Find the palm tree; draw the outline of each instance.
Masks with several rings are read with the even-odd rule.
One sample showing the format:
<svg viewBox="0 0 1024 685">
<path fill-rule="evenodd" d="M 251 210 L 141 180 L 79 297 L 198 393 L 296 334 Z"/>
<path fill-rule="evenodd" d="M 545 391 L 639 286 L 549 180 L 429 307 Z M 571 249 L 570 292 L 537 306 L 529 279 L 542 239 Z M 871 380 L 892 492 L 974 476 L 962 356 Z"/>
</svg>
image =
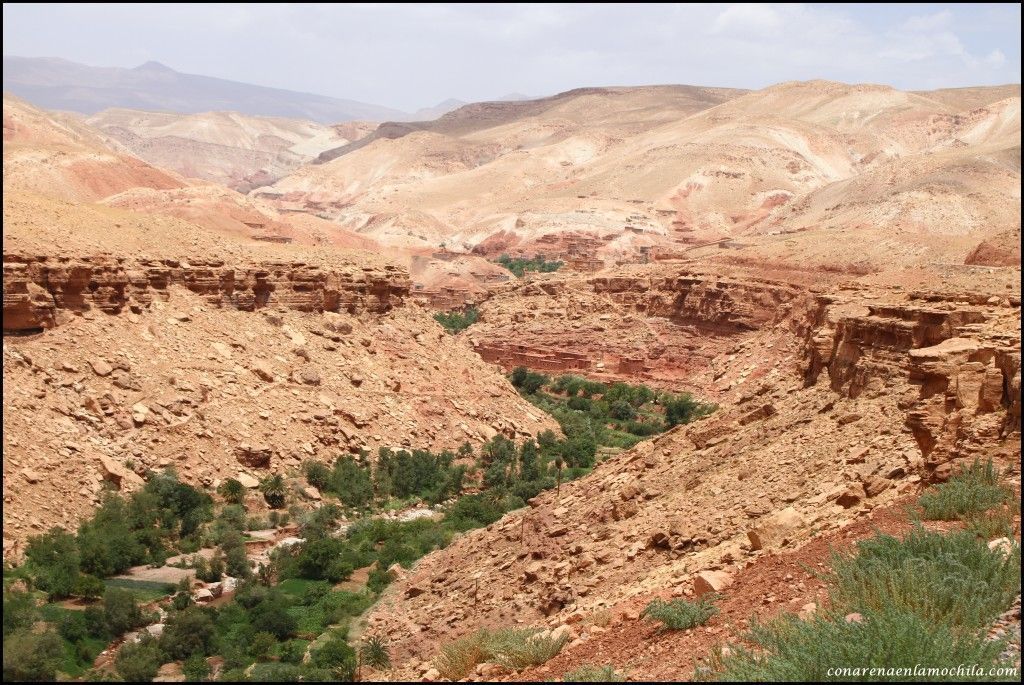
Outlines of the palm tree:
<svg viewBox="0 0 1024 685">
<path fill-rule="evenodd" d="M 245 488 L 237 479 L 229 478 L 220 485 L 218 492 L 228 503 L 235 504 L 241 504 L 244 502 L 246 493 Z"/>
<path fill-rule="evenodd" d="M 272 509 L 279 509 L 285 507 L 286 489 L 283 477 L 279 474 L 275 474 L 265 478 L 260 484 L 259 488 L 263 494 L 265 500 Z"/>
<path fill-rule="evenodd" d="M 391 664 L 389 655 L 385 641 L 380 636 L 369 636 L 360 647 L 358 653 L 358 661 L 355 679 L 357 681 L 361 680 L 361 668 L 364 665 L 377 669 L 384 669 L 389 668 Z"/>
</svg>

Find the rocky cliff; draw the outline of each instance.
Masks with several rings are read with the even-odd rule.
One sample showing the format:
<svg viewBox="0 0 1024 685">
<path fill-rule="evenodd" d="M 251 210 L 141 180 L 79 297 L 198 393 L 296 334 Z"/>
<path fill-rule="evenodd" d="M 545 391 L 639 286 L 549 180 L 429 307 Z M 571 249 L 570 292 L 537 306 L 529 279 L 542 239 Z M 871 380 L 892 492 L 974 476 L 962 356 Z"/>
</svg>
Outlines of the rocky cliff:
<svg viewBox="0 0 1024 685">
<path fill-rule="evenodd" d="M 5 332 L 37 331 L 55 326 L 62 314 L 79 313 L 94 309 L 113 315 L 129 309 L 137 312 L 155 299 L 167 300 L 171 286 L 180 286 L 200 296 L 208 304 L 248 311 L 270 306 L 309 312 L 384 313 L 401 304 L 409 292 L 410 285 L 406 273 L 394 267 L 344 268 L 326 268 L 298 262 L 279 261 L 244 265 L 230 265 L 219 259 L 186 262 L 177 260 L 96 256 L 65 258 L 42 255 L 5 254 L 3 270 L 4 295 L 3 326 Z"/>
<path fill-rule="evenodd" d="M 1020 291 L 996 298 L 953 288 L 915 291 L 901 286 L 804 284 L 735 274 L 727 278 L 682 273 L 649 281 L 619 276 L 519 284 L 525 306 L 515 310 L 501 294 L 482 308 L 487 326 L 478 333 L 505 363 L 519 351 L 504 349 L 494 333 L 520 326 L 532 341 L 538 322 L 555 321 L 584 335 L 563 338 L 556 360 L 597 376 L 592 350 L 655 349 L 644 331 L 671 334 L 664 346 L 707 339 L 710 343 L 673 352 L 688 363 L 684 388 L 722 400 L 713 416 L 650 440 L 599 465 L 592 474 L 532 500 L 529 508 L 466 536 L 421 563 L 371 615 L 370 628 L 391 635 L 409 678 L 424 673 L 442 643 L 481 627 L 566 625 L 579 644 L 588 638 L 575 627 L 651 594 L 692 595 L 702 583 L 722 584 L 760 557 L 801 545 L 812 536 L 846 526 L 876 508 L 918 490 L 925 480 L 945 478 L 960 461 L 991 457 L 1019 474 L 1020 436 Z M 657 355 L 642 356 L 639 377 L 650 377 Z M 599 333 L 605 347 L 591 347 Z"/>
</svg>

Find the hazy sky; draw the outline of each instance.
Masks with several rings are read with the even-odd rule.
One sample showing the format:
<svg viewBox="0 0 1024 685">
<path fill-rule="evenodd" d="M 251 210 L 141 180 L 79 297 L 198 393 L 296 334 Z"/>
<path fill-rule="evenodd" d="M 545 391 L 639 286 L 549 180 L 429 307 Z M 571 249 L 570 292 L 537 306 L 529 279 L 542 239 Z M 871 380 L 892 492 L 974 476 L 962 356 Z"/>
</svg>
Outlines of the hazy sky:
<svg viewBox="0 0 1024 685">
<path fill-rule="evenodd" d="M 347 5 L 3 5 L 4 55 L 60 57 L 92 65 L 131 67 L 153 59 L 181 71 L 358 100 L 410 111 L 452 97 L 468 101 L 489 99 L 512 93 L 543 95 L 583 86 L 671 83 L 757 88 L 788 80 L 823 78 L 852 82 L 885 83 L 909 89 L 1020 82 L 1021 65 L 1020 5 L 710 5 L 706 6 L 638 5 L 392 5 L 364 3 Z"/>
</svg>

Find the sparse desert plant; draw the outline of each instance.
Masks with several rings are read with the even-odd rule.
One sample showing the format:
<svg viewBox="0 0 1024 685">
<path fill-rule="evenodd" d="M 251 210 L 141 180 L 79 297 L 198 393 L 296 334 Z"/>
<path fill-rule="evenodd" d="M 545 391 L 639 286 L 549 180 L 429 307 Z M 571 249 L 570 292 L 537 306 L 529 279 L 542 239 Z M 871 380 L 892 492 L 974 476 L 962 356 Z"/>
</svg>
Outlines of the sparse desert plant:
<svg viewBox="0 0 1024 685">
<path fill-rule="evenodd" d="M 1013 538 L 1019 532 L 1014 519 L 1020 512 L 1020 503 L 1014 500 L 1007 505 L 1002 506 L 983 512 L 972 514 L 965 517 L 966 528 L 983 540 L 990 540 L 1002 537 Z"/>
<path fill-rule="evenodd" d="M 926 520 L 962 520 L 968 515 L 980 513 L 1014 500 L 1014 494 L 1012 489 L 1000 483 L 1000 473 L 990 460 L 982 463 L 978 460 L 945 483 L 933 487 L 922 494 L 918 501 Z"/>
<path fill-rule="evenodd" d="M 370 636 L 364 640 L 359 651 L 360 664 L 364 665 L 377 669 L 382 669 L 390 667 L 391 662 L 386 643 L 380 636 Z"/>
<path fill-rule="evenodd" d="M 452 681 L 458 681 L 467 676 L 477 665 L 486 661 L 488 654 L 485 644 L 490 634 L 485 631 L 478 631 L 442 646 L 440 655 L 434 660 L 433 665 L 444 679 Z"/>
<path fill-rule="evenodd" d="M 1020 591 L 1020 547 L 1015 544 L 1009 554 L 989 549 L 986 542 L 969 531 L 938 533 L 916 526 L 902 540 L 888 535 L 878 535 L 858 543 L 856 555 L 832 554 L 832 572 L 823 576 L 830 587 L 830 600 L 833 607 L 848 612 L 880 611 L 887 609 L 916 614 L 928 622 L 975 628 L 986 624 L 1009 606 Z"/>
<path fill-rule="evenodd" d="M 585 665 L 566 673 L 563 677 L 563 682 L 623 682 L 626 680 L 625 676 L 616 672 L 613 666 L 609 665 L 599 666 Z"/>
<path fill-rule="evenodd" d="M 537 666 L 545 663 L 559 653 L 568 640 L 568 634 L 564 633 L 555 637 L 545 631 L 533 628 L 507 628 L 490 634 L 484 643 L 488 656 L 487 660 L 507 667 L 514 670 L 518 670 L 532 666 Z"/>
<path fill-rule="evenodd" d="M 980 636 L 953 630 L 947 625 L 933 623 L 911 613 L 890 610 L 863 614 L 859 620 L 847 620 L 842 613 L 823 614 L 805 622 L 789 614 L 765 624 L 753 624 L 747 638 L 757 649 L 734 647 L 729 655 L 721 657 L 717 678 L 726 681 L 839 681 L 860 680 L 890 681 L 895 680 L 974 680 L 977 676 L 957 675 L 957 667 L 966 664 L 987 668 L 1000 665 L 1000 653 L 1005 647 L 1004 641 L 987 641 Z M 915 676 L 909 675 L 918 666 L 937 669 L 950 668 L 952 673 L 944 676 L 937 671 Z M 834 673 L 836 666 L 862 669 L 859 674 L 845 675 Z M 908 675 L 896 676 L 891 669 L 908 668 Z M 868 672 L 872 668 L 881 669 L 872 675 Z"/>
<path fill-rule="evenodd" d="M 701 597 L 694 601 L 679 599 L 668 601 L 656 599 L 649 603 L 642 613 L 643 617 L 662 622 L 662 630 L 683 630 L 703 625 L 719 611 L 714 605 L 718 595 L 709 594 Z"/>
</svg>

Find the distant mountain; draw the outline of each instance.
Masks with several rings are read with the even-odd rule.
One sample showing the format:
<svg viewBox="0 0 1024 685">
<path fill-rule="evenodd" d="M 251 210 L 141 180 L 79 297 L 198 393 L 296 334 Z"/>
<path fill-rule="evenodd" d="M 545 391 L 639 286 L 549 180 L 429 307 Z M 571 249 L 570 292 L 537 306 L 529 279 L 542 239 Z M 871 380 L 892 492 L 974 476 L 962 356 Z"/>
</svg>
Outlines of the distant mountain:
<svg viewBox="0 0 1024 685">
<path fill-rule="evenodd" d="M 408 114 L 381 106 L 197 75 L 181 73 L 157 62 L 148 62 L 132 69 L 89 66 L 57 58 L 31 58 L 3 56 L 3 89 L 40 107 L 94 114 L 107 108 L 123 108 L 182 113 L 194 113 L 229 110 L 245 114 L 306 119 L 328 124 L 354 120 L 382 121 L 408 119 Z"/>
<path fill-rule="evenodd" d="M 427 121 L 435 119 L 463 106 L 469 103 L 458 99 L 450 98 L 432 107 L 421 108 L 412 114 L 409 120 L 416 121 Z"/>
</svg>

